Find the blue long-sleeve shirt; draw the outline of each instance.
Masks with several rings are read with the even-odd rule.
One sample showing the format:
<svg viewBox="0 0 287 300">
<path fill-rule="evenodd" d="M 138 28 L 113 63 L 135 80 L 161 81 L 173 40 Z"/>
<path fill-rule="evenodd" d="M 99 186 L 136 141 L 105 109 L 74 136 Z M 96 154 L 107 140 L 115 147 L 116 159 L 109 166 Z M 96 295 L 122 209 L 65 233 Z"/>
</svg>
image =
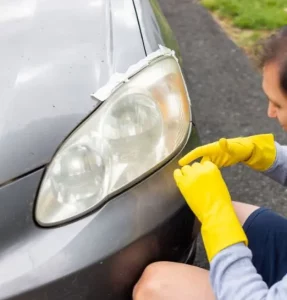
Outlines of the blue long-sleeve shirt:
<svg viewBox="0 0 287 300">
<path fill-rule="evenodd" d="M 227 248 L 219 252 L 212 260 L 210 264 L 210 274 L 211 284 L 217 300 L 283 300 L 287 300 L 287 275 L 280 281 L 274 284 L 270 289 L 256 270 L 252 263 L 252 254 L 249 248 L 242 243 L 238 243 Z M 277 153 L 275 163 L 269 170 L 265 172 L 266 175 L 285 186 L 287 186 L 287 146 L 282 146 L 277 143 L 276 144 Z"/>
</svg>

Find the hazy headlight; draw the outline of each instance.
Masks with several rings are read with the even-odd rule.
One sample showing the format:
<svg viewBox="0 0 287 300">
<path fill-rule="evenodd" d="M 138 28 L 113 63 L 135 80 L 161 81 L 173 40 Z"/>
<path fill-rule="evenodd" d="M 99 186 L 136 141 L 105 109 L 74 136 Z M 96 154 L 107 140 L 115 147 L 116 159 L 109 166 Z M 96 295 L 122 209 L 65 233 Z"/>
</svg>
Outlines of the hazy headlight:
<svg viewBox="0 0 287 300">
<path fill-rule="evenodd" d="M 46 172 L 40 188 L 36 205 L 36 219 L 41 225 L 50 226 L 69 220 L 89 211 L 105 201 L 108 197 L 138 180 L 159 165 L 166 159 L 172 155 L 185 140 L 188 133 L 190 121 L 190 108 L 188 96 L 180 68 L 173 55 L 166 55 L 151 59 L 148 66 L 146 65 L 117 87 L 100 107 L 74 131 L 57 152 Z"/>
</svg>

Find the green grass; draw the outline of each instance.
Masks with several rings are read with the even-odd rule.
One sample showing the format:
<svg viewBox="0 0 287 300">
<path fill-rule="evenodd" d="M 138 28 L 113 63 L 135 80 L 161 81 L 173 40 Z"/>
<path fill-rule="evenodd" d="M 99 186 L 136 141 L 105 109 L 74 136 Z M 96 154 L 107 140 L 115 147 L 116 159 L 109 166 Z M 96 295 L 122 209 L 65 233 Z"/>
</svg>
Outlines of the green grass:
<svg viewBox="0 0 287 300">
<path fill-rule="evenodd" d="M 287 24 L 287 0 L 201 0 L 201 3 L 207 8 L 214 12 L 220 17 L 224 17 L 232 20 L 232 24 L 237 27 L 242 29 L 263 30 L 273 30 L 283 26 Z"/>
</svg>

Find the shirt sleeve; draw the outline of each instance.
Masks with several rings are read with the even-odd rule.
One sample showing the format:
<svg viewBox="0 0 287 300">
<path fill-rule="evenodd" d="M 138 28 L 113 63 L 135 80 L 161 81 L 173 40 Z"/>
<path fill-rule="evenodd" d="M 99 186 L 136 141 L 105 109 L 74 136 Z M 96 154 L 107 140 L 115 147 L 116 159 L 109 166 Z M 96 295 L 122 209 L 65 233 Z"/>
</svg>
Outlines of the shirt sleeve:
<svg viewBox="0 0 287 300">
<path fill-rule="evenodd" d="M 252 257 L 251 251 L 242 243 L 238 243 L 227 248 L 218 253 L 212 260 L 210 264 L 210 276 L 211 284 L 217 300 L 280 300 L 287 299 L 287 275 L 280 281 L 275 284 L 269 289 L 266 283 L 262 279 L 262 278 L 257 272 L 251 261 Z"/>
<path fill-rule="evenodd" d="M 287 146 L 283 146 L 277 143 L 277 142 L 275 143 L 276 147 L 276 158 L 274 163 L 272 167 L 268 170 L 262 173 L 264 174 L 281 184 L 285 186 L 287 186 Z"/>
</svg>

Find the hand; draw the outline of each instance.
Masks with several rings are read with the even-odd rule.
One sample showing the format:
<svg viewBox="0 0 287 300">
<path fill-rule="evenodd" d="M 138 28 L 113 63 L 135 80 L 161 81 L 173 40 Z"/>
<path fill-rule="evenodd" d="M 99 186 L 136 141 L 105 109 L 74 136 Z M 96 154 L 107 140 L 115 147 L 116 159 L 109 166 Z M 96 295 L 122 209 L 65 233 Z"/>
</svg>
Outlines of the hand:
<svg viewBox="0 0 287 300">
<path fill-rule="evenodd" d="M 230 194 L 219 170 L 216 165 L 208 161 L 201 164 L 199 163 L 195 163 L 191 166 L 184 166 L 181 170 L 177 169 L 174 173 L 174 178 L 182 194 L 190 208 L 195 214 L 202 224 L 207 216 L 216 209 L 216 210 L 222 206 L 232 206 Z"/>
<path fill-rule="evenodd" d="M 202 224 L 201 232 L 209 261 L 219 252 L 229 246 L 241 242 L 247 243 L 247 238 L 238 220 L 233 208 L 229 192 L 220 172 L 216 165 L 211 162 L 207 161 L 203 163 L 195 163 L 191 166 L 184 166 L 181 170 L 177 169 L 174 173 L 174 178 L 181 192 L 187 203 Z"/>
<path fill-rule="evenodd" d="M 276 148 L 273 134 L 263 134 L 249 137 L 243 137 L 228 139 L 223 138 L 216 142 L 199 147 L 192 151 L 182 158 L 178 163 L 182 166 L 186 165 L 197 159 L 203 157 L 201 162 L 210 161 L 217 165 L 218 168 L 231 166 L 240 162 L 244 163 L 253 169 L 259 171 L 267 171 L 273 164 L 276 157 Z"/>
</svg>

